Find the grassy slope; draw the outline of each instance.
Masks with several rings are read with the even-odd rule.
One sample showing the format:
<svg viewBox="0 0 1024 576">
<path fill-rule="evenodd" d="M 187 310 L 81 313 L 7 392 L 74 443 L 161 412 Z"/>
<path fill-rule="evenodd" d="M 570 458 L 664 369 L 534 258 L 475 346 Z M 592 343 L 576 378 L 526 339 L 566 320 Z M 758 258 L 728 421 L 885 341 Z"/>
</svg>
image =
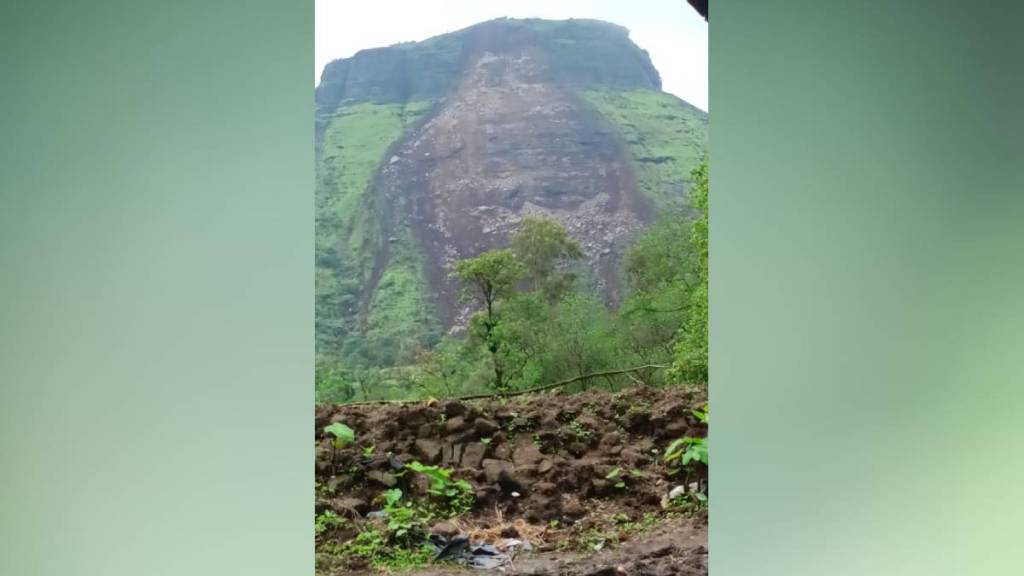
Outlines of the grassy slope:
<svg viewBox="0 0 1024 576">
<path fill-rule="evenodd" d="M 609 90 L 587 90 L 581 95 L 601 113 L 603 117 L 617 128 L 628 143 L 633 160 L 640 189 L 651 198 L 659 209 L 675 208 L 683 204 L 691 170 L 698 165 L 707 149 L 707 115 L 672 95 L 652 90 L 615 91 Z"/>
<path fill-rule="evenodd" d="M 316 322 L 317 354 L 321 357 L 336 358 L 368 348 L 355 336 L 360 290 L 370 276 L 375 254 L 388 239 L 383 237 L 378 214 L 387 208 L 367 194 L 367 189 L 389 146 L 399 138 L 409 125 L 426 111 L 431 102 L 419 101 L 406 104 L 378 104 L 362 102 L 345 105 L 338 109 L 324 133 L 323 157 L 318 166 L 318 181 L 316 197 Z M 366 324 L 374 339 L 385 340 L 410 333 L 410 322 L 417 318 L 429 317 L 420 268 L 421 259 L 412 242 L 391 242 L 391 260 L 382 278 L 381 285 L 388 295 L 371 305 Z M 397 228 L 392 234 L 400 239 L 409 235 Z"/>
</svg>

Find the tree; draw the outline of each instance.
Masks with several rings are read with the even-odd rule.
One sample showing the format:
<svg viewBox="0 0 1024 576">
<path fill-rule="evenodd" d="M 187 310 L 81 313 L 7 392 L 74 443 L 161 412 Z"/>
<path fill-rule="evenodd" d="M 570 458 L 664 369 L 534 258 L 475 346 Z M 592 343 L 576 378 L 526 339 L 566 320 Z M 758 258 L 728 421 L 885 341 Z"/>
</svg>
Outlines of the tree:
<svg viewBox="0 0 1024 576">
<path fill-rule="evenodd" d="M 315 367 L 315 398 L 317 404 L 331 404 L 349 402 L 355 395 L 356 391 L 349 374 L 338 365 L 325 361 L 318 361 Z"/>
<path fill-rule="evenodd" d="M 561 368 L 563 373 L 550 375 L 547 379 L 552 380 L 573 376 L 580 376 L 617 366 L 621 366 L 623 345 L 615 331 L 607 308 L 597 298 L 573 294 L 559 302 L 556 312 L 550 320 L 553 344 L 550 348 L 557 351 L 557 356 L 553 357 L 555 367 Z"/>
<path fill-rule="evenodd" d="M 519 228 L 510 239 L 511 250 L 523 265 L 530 280 L 534 291 L 543 293 L 550 303 L 556 302 L 571 289 L 575 277 L 569 272 L 556 273 L 559 264 L 564 261 L 581 259 L 583 255 L 580 245 L 568 235 L 564 227 L 555 220 L 530 217 L 523 220 Z"/>
<path fill-rule="evenodd" d="M 677 338 L 675 349 L 675 357 L 671 371 L 672 376 L 685 382 L 698 383 L 706 383 L 708 378 L 708 200 L 709 187 L 708 182 L 707 164 L 706 160 L 691 173 L 693 183 L 690 194 L 690 202 L 693 207 L 701 211 L 701 215 L 691 226 L 690 242 L 695 254 L 697 284 L 690 295 L 687 319 Z"/>
<path fill-rule="evenodd" d="M 693 252 L 690 242 L 690 222 L 684 213 L 667 214 L 637 239 L 626 255 L 625 274 L 630 292 L 619 309 L 619 325 L 633 354 L 643 363 L 666 363 L 672 361 L 675 340 L 687 317 L 691 290 L 697 282 Z"/>
<path fill-rule="evenodd" d="M 482 301 L 485 309 L 473 318 L 472 325 L 475 335 L 479 337 L 491 355 L 494 373 L 494 386 L 500 390 L 508 388 L 505 365 L 501 357 L 501 340 L 497 337 L 499 324 L 498 309 L 499 303 L 513 294 L 516 283 L 523 278 L 526 272 L 524 267 L 510 250 L 489 250 L 476 257 L 459 261 L 456 266 L 455 276 L 469 287 L 471 293 Z"/>
</svg>

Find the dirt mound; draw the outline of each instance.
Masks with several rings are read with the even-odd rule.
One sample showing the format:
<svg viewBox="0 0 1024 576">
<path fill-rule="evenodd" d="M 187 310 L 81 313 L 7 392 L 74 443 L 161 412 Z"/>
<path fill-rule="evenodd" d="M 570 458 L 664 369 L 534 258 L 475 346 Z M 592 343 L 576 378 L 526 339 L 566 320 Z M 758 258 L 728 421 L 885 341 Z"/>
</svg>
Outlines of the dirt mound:
<svg viewBox="0 0 1024 576">
<path fill-rule="evenodd" d="M 509 535 L 531 539 L 537 553 L 516 562 L 515 574 L 613 574 L 623 562 L 635 566 L 624 574 L 706 574 L 706 512 L 686 517 L 666 516 L 661 506 L 666 493 L 679 483 L 706 482 L 705 472 L 688 478 L 670 477 L 659 456 L 669 443 L 682 436 L 705 437 L 708 428 L 691 413 L 707 400 L 703 394 L 680 390 L 639 387 L 616 393 L 591 391 L 573 395 L 548 395 L 483 401 L 364 406 L 324 406 L 316 409 L 318 513 L 329 509 L 342 516 L 363 517 L 377 506 L 374 500 L 386 489 L 398 487 L 408 494 L 426 494 L 427 488 L 416 475 L 400 473 L 412 461 L 452 468 L 452 477 L 470 482 L 476 499 L 470 512 L 454 523 L 457 530 L 483 540 Z M 356 444 L 336 450 L 322 428 L 339 421 L 355 430 Z M 611 548 L 586 561 L 569 554 L 574 550 Z M 594 564 L 603 555 L 609 557 L 612 573 Z M 339 541 L 354 535 L 342 533 L 331 536 Z"/>
</svg>

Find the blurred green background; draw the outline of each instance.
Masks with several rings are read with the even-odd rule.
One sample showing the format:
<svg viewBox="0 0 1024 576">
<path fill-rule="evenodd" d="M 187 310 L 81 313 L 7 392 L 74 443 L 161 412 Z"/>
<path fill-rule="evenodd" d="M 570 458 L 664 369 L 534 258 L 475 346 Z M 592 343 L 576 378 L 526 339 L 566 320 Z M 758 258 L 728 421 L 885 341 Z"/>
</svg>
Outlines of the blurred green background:
<svg viewBox="0 0 1024 576">
<path fill-rule="evenodd" d="M 12 2 L 0 6 L 0 126 L 0 511 L 0 575 L 312 575 L 313 236 L 312 221 L 312 3 L 248 2 Z"/>
<path fill-rule="evenodd" d="M 712 433 L 710 564 L 712 575 L 1021 574 L 1021 506 L 1024 378 L 1024 202 L 1021 61 L 1021 4 L 933 1 L 719 2 L 711 5 L 710 395 L 715 417 Z"/>
</svg>

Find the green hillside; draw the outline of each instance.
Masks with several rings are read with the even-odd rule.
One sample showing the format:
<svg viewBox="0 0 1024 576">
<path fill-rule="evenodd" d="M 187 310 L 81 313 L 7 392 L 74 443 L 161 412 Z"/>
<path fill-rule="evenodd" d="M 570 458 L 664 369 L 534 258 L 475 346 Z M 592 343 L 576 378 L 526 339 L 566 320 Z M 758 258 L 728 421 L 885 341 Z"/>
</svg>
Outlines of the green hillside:
<svg viewBox="0 0 1024 576">
<path fill-rule="evenodd" d="M 585 90 L 582 96 L 597 109 L 607 121 L 617 128 L 628 144 L 636 173 L 638 187 L 662 210 L 684 206 L 691 171 L 699 164 L 706 154 L 708 135 L 707 114 L 670 94 L 651 90 L 618 91 L 614 90 Z"/>
<path fill-rule="evenodd" d="M 374 174 L 385 159 L 386 150 L 431 106 L 429 102 L 417 101 L 406 104 L 381 104 L 358 102 L 345 105 L 338 109 L 328 123 L 323 139 L 322 156 L 317 165 L 316 216 L 316 338 L 318 355 L 337 358 L 361 348 L 365 335 L 382 342 L 395 339 L 395 332 L 417 335 L 410 323 L 432 317 L 422 295 L 425 291 L 419 270 L 420 259 L 408 231 L 394 230 L 393 235 L 401 240 L 389 246 L 398 256 L 383 273 L 382 292 L 367 304 L 362 289 L 370 276 L 376 254 L 389 239 L 381 228 L 382 214 L 391 208 L 381 199 L 370 196 L 367 192 Z M 358 324 L 361 306 L 366 307 L 369 317 L 361 328 Z"/>
</svg>

